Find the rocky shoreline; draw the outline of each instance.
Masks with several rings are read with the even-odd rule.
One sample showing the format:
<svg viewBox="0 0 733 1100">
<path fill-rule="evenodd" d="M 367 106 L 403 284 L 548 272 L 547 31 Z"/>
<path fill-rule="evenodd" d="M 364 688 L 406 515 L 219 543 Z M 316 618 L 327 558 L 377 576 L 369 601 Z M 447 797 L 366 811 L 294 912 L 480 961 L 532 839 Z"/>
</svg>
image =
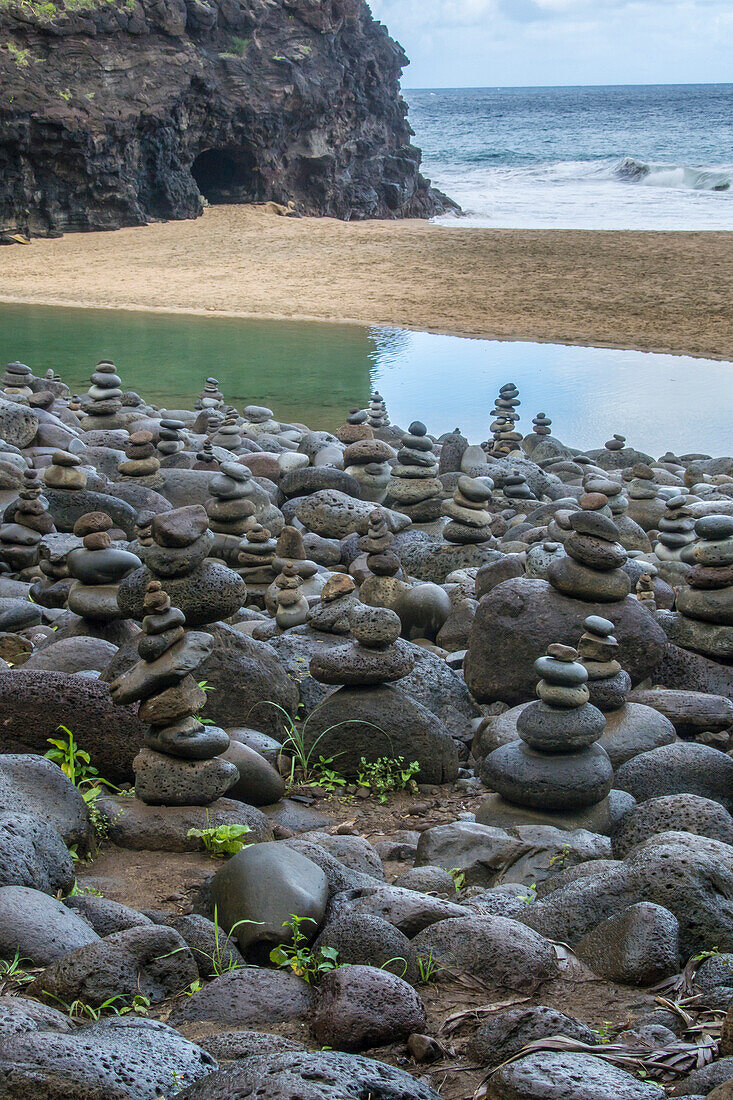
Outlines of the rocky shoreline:
<svg viewBox="0 0 733 1100">
<path fill-rule="evenodd" d="M 7 364 L 0 387 L 0 1100 L 206 1100 L 253 1095 L 266 1100 L 556 1100 L 662 1100 L 667 1095 L 728 1100 L 733 1090 L 733 457 L 668 452 L 656 459 L 618 435 L 584 453 L 552 434 L 551 410 L 524 417 L 517 387 L 501 386 L 481 444 L 455 431 L 436 439 L 419 419 L 398 428 L 377 392 L 333 434 L 281 420 L 264 405 L 230 406 L 225 383 L 209 377 L 189 409 L 159 409 L 126 388 L 113 362 L 99 362 L 83 395 L 19 362 Z"/>
</svg>

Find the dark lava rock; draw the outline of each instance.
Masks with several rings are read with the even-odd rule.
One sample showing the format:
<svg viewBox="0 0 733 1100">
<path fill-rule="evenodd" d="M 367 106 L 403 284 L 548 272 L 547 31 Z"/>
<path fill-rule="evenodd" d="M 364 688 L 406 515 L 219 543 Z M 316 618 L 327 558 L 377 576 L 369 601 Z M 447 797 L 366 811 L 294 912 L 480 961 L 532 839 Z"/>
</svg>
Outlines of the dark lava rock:
<svg viewBox="0 0 733 1100">
<path fill-rule="evenodd" d="M 236 799 L 251 805 L 258 806 L 271 805 L 279 801 L 285 794 L 286 788 L 285 781 L 273 765 L 252 748 L 236 740 L 230 740 L 229 746 L 221 757 L 238 768 L 239 778 L 227 791 L 227 798 Z"/>
<path fill-rule="evenodd" d="M 65 894 L 73 885 L 75 878 L 74 866 L 69 852 L 56 828 L 46 822 L 28 814 L 0 811 L 0 887 L 11 885 L 27 887 L 54 895 L 60 891 Z"/>
<path fill-rule="evenodd" d="M 233 7 L 224 3 L 159 5 L 147 0 L 132 11 L 106 2 L 71 17 L 30 8 L 25 14 L 3 9 L 0 29 L 4 38 L 22 32 L 34 55 L 45 56 L 49 41 L 59 45 L 59 54 L 41 88 L 9 54 L 0 64 L 0 82 L 15 87 L 11 111 L 0 131 L 0 201 L 6 226 L 38 236 L 66 229 L 111 229 L 155 219 L 194 218 L 202 212 L 201 193 L 212 202 L 293 201 L 302 213 L 355 219 L 370 217 L 429 217 L 452 205 L 419 174 L 420 152 L 411 145 L 411 132 L 399 90 L 399 76 L 407 58 L 362 0 L 342 0 L 337 6 L 299 0 L 285 9 L 250 0 Z M 111 57 L 120 72 L 139 65 L 147 75 L 133 104 L 126 89 L 102 78 L 104 59 Z M 103 149 L 94 144 L 98 134 L 108 134 Z M 68 96 L 59 97 L 58 88 L 68 86 Z"/>
<path fill-rule="evenodd" d="M 69 951 L 46 969 L 28 988 L 29 995 L 54 997 L 67 1004 L 77 999 L 96 1007 L 115 996 L 131 1000 L 138 992 L 154 1003 L 180 992 L 197 979 L 198 973 L 192 954 L 179 934 L 172 929 L 151 925 L 129 928 Z"/>
<path fill-rule="evenodd" d="M 406 935 L 383 918 L 365 913 L 351 913 L 347 910 L 339 916 L 329 920 L 323 928 L 314 944 L 314 951 L 323 947 L 336 948 L 339 964 L 360 965 L 385 968 L 411 982 L 417 975 L 414 946 Z"/>
<path fill-rule="evenodd" d="M 62 638 L 33 652 L 23 666 L 24 671 L 36 670 L 55 671 L 69 674 L 89 670 L 102 670 L 109 664 L 117 651 L 117 646 L 101 638 L 75 636 Z"/>
<path fill-rule="evenodd" d="M 74 1025 L 69 1018 L 58 1010 L 20 995 L 16 996 L 8 995 L 0 997 L 0 1038 L 4 1039 L 13 1034 L 32 1032 L 52 1031 L 68 1033 L 74 1031 Z"/>
<path fill-rule="evenodd" d="M 330 971 L 322 977 L 311 1025 L 312 1034 L 319 1043 L 339 1050 L 360 1051 L 407 1038 L 411 1033 L 423 1031 L 427 1025 L 426 1012 L 420 997 L 411 986 L 393 973 L 370 966 L 354 965 Z"/>
<path fill-rule="evenodd" d="M 489 1081 L 487 1100 L 612 1100 L 664 1100 L 666 1094 L 660 1086 L 640 1081 L 627 1072 L 609 1063 L 586 1054 L 554 1051 L 533 1053 L 498 1070 Z"/>
<path fill-rule="evenodd" d="M 717 840 L 733 846 L 733 818 L 720 802 L 692 794 L 674 794 L 650 799 L 635 806 L 612 827 L 611 838 L 614 855 L 621 860 L 634 846 L 645 841 L 652 835 L 671 830 L 688 832 Z"/>
<path fill-rule="evenodd" d="M 286 498 L 306 495 L 322 490 L 331 489 L 340 491 L 361 500 L 361 490 L 358 480 L 344 471 L 331 466 L 311 466 L 294 470 L 284 475 L 278 485 Z"/>
<path fill-rule="evenodd" d="M 595 973 L 608 980 L 630 985 L 652 985 L 679 971 L 679 924 L 675 916 L 662 906 L 647 902 L 639 902 L 603 922 L 584 937 L 575 947 L 575 953 Z"/>
<path fill-rule="evenodd" d="M 439 1094 L 424 1082 L 395 1067 L 357 1055 L 332 1052 L 288 1051 L 249 1057 L 235 1067 L 221 1071 L 178 1094 L 179 1100 L 243 1100 L 255 1096 L 260 1100 L 440 1100 Z"/>
<path fill-rule="evenodd" d="M 27 960 L 35 966 L 47 966 L 74 949 L 101 942 L 91 926 L 79 915 L 66 908 L 62 902 L 36 890 L 15 886 L 0 887 L 0 958 L 12 959 L 17 951 L 22 959 Z"/>
<path fill-rule="evenodd" d="M 77 1072 L 68 1069 L 62 1070 L 57 1068 L 41 1069 L 33 1068 L 24 1063 L 6 1063 L 0 1063 L 0 1100 L 131 1100 L 131 1093 L 124 1089 L 109 1085 L 100 1075 L 88 1074 L 84 1081 L 80 1081 Z"/>
<path fill-rule="evenodd" d="M 251 830 L 246 839 L 253 843 L 272 839 L 272 828 L 264 814 L 256 808 L 232 799 L 220 798 L 210 806 L 162 806 L 146 805 L 136 798 L 102 795 L 97 800 L 97 808 L 107 820 L 109 839 L 120 847 L 139 850 L 184 851 L 202 851 L 201 840 L 187 835 L 191 829 L 216 828 L 221 825 L 244 824 Z"/>
<path fill-rule="evenodd" d="M 143 914 L 127 906 L 103 897 L 82 894 L 65 898 L 64 903 L 67 907 L 79 913 L 92 926 L 99 936 L 103 937 L 135 927 L 152 927 L 153 922 Z"/>
<path fill-rule="evenodd" d="M 16 815 L 23 814 L 39 819 L 56 829 L 68 846 L 76 844 L 81 852 L 88 850 L 92 841 L 92 829 L 86 804 L 80 792 L 57 765 L 41 756 L 30 754 L 0 754 L 0 810 Z"/>
<path fill-rule="evenodd" d="M 671 1096 L 693 1096 L 700 1093 L 708 1097 L 712 1090 L 728 1081 L 733 1081 L 733 1057 L 726 1057 L 694 1071 L 682 1082 L 676 1085 L 671 1092 Z"/>
<path fill-rule="evenodd" d="M 47 739 L 57 737 L 59 725 L 72 725 L 76 743 L 91 755 L 92 763 L 103 777 L 116 784 L 132 780 L 132 760 L 143 743 L 144 725 L 138 720 L 135 708 L 117 706 L 113 703 L 106 683 L 77 675 L 20 668 L 12 672 L 0 672 L 0 712 L 3 716 L 3 745 L 14 753 L 45 753 L 48 748 Z"/>
<path fill-rule="evenodd" d="M 518 577 L 499 584 L 480 600 L 469 638 L 469 646 L 464 665 L 466 684 L 480 702 L 502 701 L 514 705 L 533 697 L 537 678 L 533 661 L 551 645 L 558 642 L 575 647 L 583 629 L 584 619 L 593 614 L 613 620 L 619 647 L 616 657 L 635 683 L 646 677 L 660 660 L 667 642 L 666 636 L 652 615 L 632 595 L 613 603 L 591 603 L 562 596 L 547 581 Z"/>
<path fill-rule="evenodd" d="M 209 1035 L 199 1040 L 200 1045 L 219 1061 L 235 1061 L 255 1055 L 277 1053 L 304 1049 L 302 1044 L 279 1035 L 252 1030 L 219 1032 L 213 1035 Z"/>
<path fill-rule="evenodd" d="M 200 976 L 205 979 L 212 979 L 222 972 L 244 965 L 244 960 L 231 937 L 220 927 L 200 914 L 193 914 L 170 917 L 164 922 L 176 931 L 190 948 L 198 968 Z"/>
<path fill-rule="evenodd" d="M 413 946 L 418 956 L 425 959 L 431 957 L 442 967 L 453 968 L 473 974 L 493 988 L 519 990 L 531 990 L 540 983 L 556 976 L 557 970 L 556 956 L 551 944 L 541 935 L 527 935 L 528 929 L 517 921 L 503 917 L 469 914 L 461 918 L 453 918 L 433 924 L 414 937 Z M 440 969 L 436 976 L 440 978 Z"/>
<path fill-rule="evenodd" d="M 668 642 L 661 660 L 654 670 L 653 679 L 655 685 L 676 689 L 682 689 L 726 696 L 733 701 L 733 668 L 726 666 Z"/>
<path fill-rule="evenodd" d="M 248 968 L 229 971 L 214 980 L 193 996 L 178 1002 L 169 1018 L 174 1026 L 201 1021 L 230 1024 L 236 1019 L 237 1024 L 256 1028 L 260 1026 L 269 1027 L 291 1020 L 308 1018 L 312 1012 L 314 992 L 311 986 L 290 972 L 269 969 Z"/>
<path fill-rule="evenodd" d="M 71 1035 L 48 1032 L 22 1034 L 9 1037 L 0 1054 L 0 1084 L 12 1070 L 25 1088 L 23 1073 L 28 1073 L 33 1080 L 49 1080 L 48 1092 L 28 1092 L 32 1100 L 50 1097 L 60 1100 L 117 1100 L 122 1096 L 134 1100 L 151 1100 L 155 1097 L 170 1094 L 173 1081 L 193 1082 L 217 1069 L 217 1062 L 212 1056 L 163 1023 L 137 1016 L 107 1017 L 76 1029 Z M 76 1092 L 53 1091 L 58 1074 L 76 1082 Z M 8 1099 L 25 1100 L 24 1092 L 7 1092 Z"/>
<path fill-rule="evenodd" d="M 492 1068 L 517 1054 L 528 1043 L 556 1035 L 562 1035 L 591 1045 L 598 1042 L 598 1036 L 586 1025 L 552 1008 L 540 1005 L 536 1006 L 511 1008 L 504 1012 L 498 1013 L 481 1026 L 469 1044 L 469 1056 L 481 1065 Z"/>
<path fill-rule="evenodd" d="M 616 788 L 629 792 L 639 803 L 662 796 L 682 793 L 693 794 L 719 802 L 729 811 L 733 810 L 733 759 L 722 752 L 705 745 L 680 741 L 645 752 L 629 760 L 618 769 L 614 781 Z"/>
</svg>

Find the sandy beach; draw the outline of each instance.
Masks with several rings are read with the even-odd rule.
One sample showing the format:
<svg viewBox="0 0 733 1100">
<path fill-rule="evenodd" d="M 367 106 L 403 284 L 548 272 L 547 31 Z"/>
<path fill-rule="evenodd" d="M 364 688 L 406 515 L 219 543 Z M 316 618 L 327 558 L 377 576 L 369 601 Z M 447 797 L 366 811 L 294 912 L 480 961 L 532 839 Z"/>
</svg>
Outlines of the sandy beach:
<svg viewBox="0 0 733 1100">
<path fill-rule="evenodd" d="M 344 223 L 331 219 L 281 217 L 268 207 L 215 206 L 201 218 L 103 233 L 69 234 L 57 239 L 34 239 L 30 246 L 1 249 L 0 299 L 5 301 L 347 321 L 397 326 L 483 338 L 524 339 L 681 353 L 718 358 L 733 358 L 733 234 L 721 232 L 621 232 L 447 228 L 416 221 Z"/>
</svg>

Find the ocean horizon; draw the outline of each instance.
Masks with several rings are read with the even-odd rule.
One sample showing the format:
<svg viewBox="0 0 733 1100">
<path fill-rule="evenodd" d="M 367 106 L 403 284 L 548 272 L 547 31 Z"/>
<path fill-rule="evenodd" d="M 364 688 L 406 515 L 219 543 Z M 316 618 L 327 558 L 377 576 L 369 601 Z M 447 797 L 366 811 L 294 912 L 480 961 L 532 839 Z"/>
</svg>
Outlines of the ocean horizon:
<svg viewBox="0 0 733 1100">
<path fill-rule="evenodd" d="M 449 215 L 436 219 L 440 224 L 466 227 L 652 230 L 733 230 L 733 84 L 677 84 L 673 85 L 619 85 L 404 89 L 417 145 L 423 150 L 423 173 L 461 205 L 464 216 Z"/>
</svg>

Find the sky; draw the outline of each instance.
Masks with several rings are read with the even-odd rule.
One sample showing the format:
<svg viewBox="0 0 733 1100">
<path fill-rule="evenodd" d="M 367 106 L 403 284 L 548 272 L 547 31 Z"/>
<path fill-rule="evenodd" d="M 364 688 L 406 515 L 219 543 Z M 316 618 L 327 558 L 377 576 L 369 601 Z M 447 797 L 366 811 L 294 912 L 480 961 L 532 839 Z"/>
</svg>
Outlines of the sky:
<svg viewBox="0 0 733 1100">
<path fill-rule="evenodd" d="M 402 80 L 405 88 L 729 82 L 733 81 L 733 0 L 369 0 L 373 13 L 404 47 L 411 62 Z"/>
</svg>

